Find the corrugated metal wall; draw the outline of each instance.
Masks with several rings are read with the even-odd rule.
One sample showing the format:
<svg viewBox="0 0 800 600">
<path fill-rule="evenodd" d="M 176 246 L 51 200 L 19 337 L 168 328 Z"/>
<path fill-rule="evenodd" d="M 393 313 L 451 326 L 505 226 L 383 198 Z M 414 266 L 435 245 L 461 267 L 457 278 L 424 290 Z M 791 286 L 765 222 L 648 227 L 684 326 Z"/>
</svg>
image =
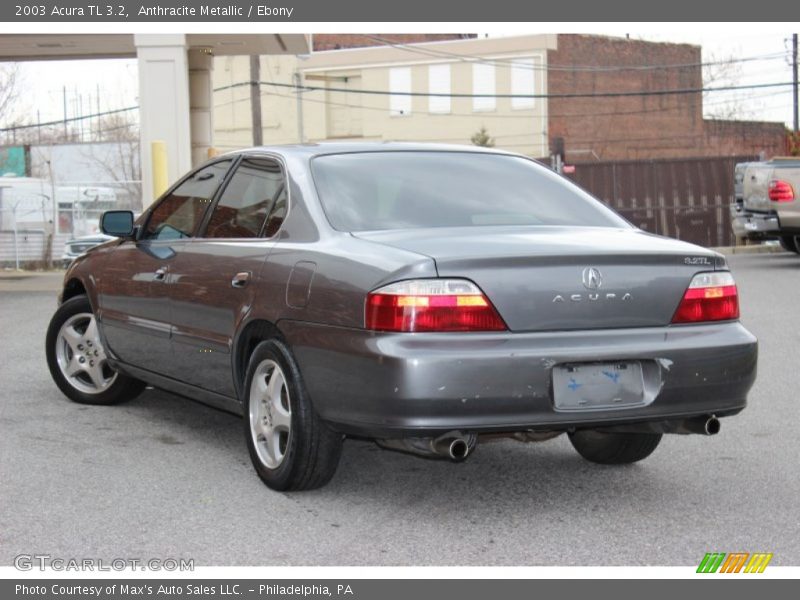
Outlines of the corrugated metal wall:
<svg viewBox="0 0 800 600">
<path fill-rule="evenodd" d="M 722 157 L 608 162 L 576 164 L 575 172 L 567 176 L 594 195 L 601 199 L 637 226 L 649 231 L 709 247 L 734 245 L 730 221 L 729 205 L 733 202 L 733 171 L 736 163 L 759 159 L 754 156 Z"/>
</svg>

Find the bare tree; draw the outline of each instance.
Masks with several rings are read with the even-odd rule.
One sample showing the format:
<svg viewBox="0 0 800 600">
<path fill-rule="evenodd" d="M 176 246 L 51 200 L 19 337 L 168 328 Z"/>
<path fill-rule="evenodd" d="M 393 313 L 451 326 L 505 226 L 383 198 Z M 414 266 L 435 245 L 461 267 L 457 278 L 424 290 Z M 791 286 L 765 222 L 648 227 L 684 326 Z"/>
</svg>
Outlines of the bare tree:
<svg viewBox="0 0 800 600">
<path fill-rule="evenodd" d="M 100 116 L 94 135 L 96 142 L 107 142 L 103 145 L 89 144 L 82 150 L 84 158 L 98 167 L 108 177 L 108 181 L 118 183 L 120 188 L 125 191 L 130 208 L 136 210 L 141 209 L 141 174 L 139 158 L 140 140 L 138 124 L 127 111 Z"/>
<path fill-rule="evenodd" d="M 5 123 L 16 120 L 14 112 L 16 108 L 16 104 L 19 94 L 19 89 L 20 77 L 18 65 L 15 63 L 7 63 L 5 64 L 0 64 L 0 122 Z"/>
<path fill-rule="evenodd" d="M 754 118 L 758 107 L 754 106 L 752 99 L 748 99 L 742 91 L 731 91 L 715 92 L 703 91 L 704 114 L 711 119 L 729 120 L 745 120 Z M 703 68 L 703 88 L 724 87 L 738 85 L 741 81 L 743 74 L 741 62 L 737 60 L 735 55 L 720 55 L 711 53 L 703 60 L 706 64 Z"/>
</svg>

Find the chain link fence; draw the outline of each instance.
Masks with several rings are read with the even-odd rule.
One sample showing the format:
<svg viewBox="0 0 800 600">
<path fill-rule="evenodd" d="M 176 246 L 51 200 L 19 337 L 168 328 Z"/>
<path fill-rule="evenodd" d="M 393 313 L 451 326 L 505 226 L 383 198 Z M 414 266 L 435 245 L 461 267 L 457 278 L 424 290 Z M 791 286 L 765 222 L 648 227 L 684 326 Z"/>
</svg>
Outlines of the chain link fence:
<svg viewBox="0 0 800 600">
<path fill-rule="evenodd" d="M 81 238 L 100 235 L 99 219 L 106 210 L 123 209 L 132 210 L 137 214 L 141 209 L 141 181 L 96 181 L 56 183 L 30 178 L 0 178 L 0 265 L 4 268 L 37 268 L 51 264 L 59 266 L 69 262 L 76 252 L 90 247 L 90 242 Z"/>
</svg>

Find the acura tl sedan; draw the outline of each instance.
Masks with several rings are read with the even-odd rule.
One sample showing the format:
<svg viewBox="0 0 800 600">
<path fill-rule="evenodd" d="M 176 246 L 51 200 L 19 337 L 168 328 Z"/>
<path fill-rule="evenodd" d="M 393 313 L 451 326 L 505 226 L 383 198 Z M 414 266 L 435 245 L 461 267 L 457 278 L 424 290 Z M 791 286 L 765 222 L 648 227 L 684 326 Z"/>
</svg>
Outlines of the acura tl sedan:
<svg viewBox="0 0 800 600">
<path fill-rule="evenodd" d="M 217 157 L 185 176 L 135 220 L 129 211 L 104 213 L 101 229 L 116 238 L 89 251 L 70 266 L 46 339 L 48 366 L 58 387 L 73 401 L 104 406 L 132 399 L 149 384 L 242 415 L 245 441 L 256 472 L 266 485 L 279 491 L 321 487 L 333 477 L 346 436 L 370 438 L 387 448 L 458 461 L 467 458 L 480 442 L 506 437 L 523 442 L 543 441 L 565 433 L 581 457 L 599 464 L 629 464 L 651 455 L 665 433 L 717 434 L 721 418 L 741 412 L 756 375 L 757 341 L 740 323 L 737 287 L 722 254 L 641 231 L 563 177 L 521 155 L 472 147 L 378 143 L 259 147 Z"/>
</svg>

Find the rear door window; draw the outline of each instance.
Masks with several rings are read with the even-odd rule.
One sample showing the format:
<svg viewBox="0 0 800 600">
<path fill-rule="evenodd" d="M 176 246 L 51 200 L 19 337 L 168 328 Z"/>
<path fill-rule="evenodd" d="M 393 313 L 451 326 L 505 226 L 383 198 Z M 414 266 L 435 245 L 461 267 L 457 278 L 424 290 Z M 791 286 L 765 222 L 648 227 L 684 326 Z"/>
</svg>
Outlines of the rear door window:
<svg viewBox="0 0 800 600">
<path fill-rule="evenodd" d="M 247 157 L 242 160 L 222 193 L 211 214 L 203 238 L 255 238 L 265 234 L 269 238 L 280 226 L 280 222 L 271 233 L 269 222 L 273 215 L 284 210 L 286 204 L 285 179 L 280 166 L 275 160 L 257 157 Z"/>
</svg>

